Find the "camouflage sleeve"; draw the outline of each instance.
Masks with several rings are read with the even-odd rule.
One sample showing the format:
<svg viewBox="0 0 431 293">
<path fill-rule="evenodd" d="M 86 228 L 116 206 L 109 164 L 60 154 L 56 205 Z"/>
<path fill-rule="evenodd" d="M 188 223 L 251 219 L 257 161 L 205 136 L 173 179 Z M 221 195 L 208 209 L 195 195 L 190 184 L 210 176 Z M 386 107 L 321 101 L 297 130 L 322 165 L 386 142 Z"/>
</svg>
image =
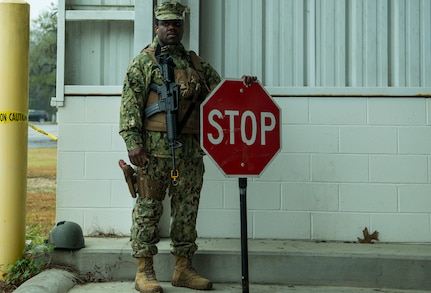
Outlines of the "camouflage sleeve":
<svg viewBox="0 0 431 293">
<path fill-rule="evenodd" d="M 128 151 L 144 146 L 143 135 L 143 124 L 144 106 L 146 102 L 148 86 L 146 82 L 148 78 L 143 67 L 140 58 L 137 57 L 129 64 L 123 86 L 120 109 L 120 116 L 119 133 L 124 140 Z"/>
<path fill-rule="evenodd" d="M 211 90 L 215 88 L 221 81 L 221 78 L 217 71 L 212 67 L 209 63 L 199 56 L 201 62 L 205 77 L 209 86 Z"/>
</svg>

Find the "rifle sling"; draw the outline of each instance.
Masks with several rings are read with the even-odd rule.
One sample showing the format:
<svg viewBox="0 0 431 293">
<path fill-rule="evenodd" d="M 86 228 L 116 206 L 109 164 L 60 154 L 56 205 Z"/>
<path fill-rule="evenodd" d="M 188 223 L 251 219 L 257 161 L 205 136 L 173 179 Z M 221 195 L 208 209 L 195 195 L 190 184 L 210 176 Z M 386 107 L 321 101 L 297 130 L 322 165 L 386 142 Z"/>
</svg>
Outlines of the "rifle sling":
<svg viewBox="0 0 431 293">
<path fill-rule="evenodd" d="M 195 106 L 197 98 L 198 95 L 195 95 L 188 108 L 186 112 L 179 123 L 178 128 L 178 135 L 180 135 L 182 130 L 186 124 Z"/>
</svg>

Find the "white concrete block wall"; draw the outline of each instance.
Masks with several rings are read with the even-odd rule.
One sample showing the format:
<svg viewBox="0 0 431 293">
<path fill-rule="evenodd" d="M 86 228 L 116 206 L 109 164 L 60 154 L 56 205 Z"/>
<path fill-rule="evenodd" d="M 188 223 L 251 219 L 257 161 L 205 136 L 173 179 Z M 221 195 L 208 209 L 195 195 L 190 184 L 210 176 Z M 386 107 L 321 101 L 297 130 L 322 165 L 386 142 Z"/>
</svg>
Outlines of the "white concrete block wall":
<svg viewBox="0 0 431 293">
<path fill-rule="evenodd" d="M 431 242 L 431 157 L 430 102 L 427 98 L 301 97 L 297 98 L 276 98 L 277 102 L 282 110 L 282 150 L 260 178 L 249 178 L 247 190 L 248 218 L 248 230 L 250 238 L 266 238 L 355 241 L 365 227 L 379 231 L 381 241 L 396 242 Z M 57 220 L 74 220 L 82 225 L 86 234 L 98 230 L 129 234 L 133 201 L 128 192 L 117 164 L 118 159 L 127 157 L 122 139 L 118 135 L 118 117 L 119 97 L 66 97 L 66 107 L 59 109 L 58 179 L 57 194 Z M 210 159 L 206 158 L 206 173 L 198 220 L 198 232 L 200 237 L 240 237 L 239 191 L 237 178 L 225 178 Z M 161 226 L 162 235 L 168 236 L 169 208 L 166 200 L 165 213 Z"/>
<path fill-rule="evenodd" d="M 133 200 L 129 194 L 122 178 L 122 173 L 118 166 L 118 162 L 120 158 L 126 159 L 127 155 L 121 138 L 118 134 L 119 108 L 120 97 L 91 97 L 80 96 L 66 98 L 66 106 L 58 109 L 59 128 L 57 190 L 57 220 L 70 220 L 78 222 L 82 227 L 85 234 L 90 234 L 94 232 L 115 232 L 119 234 L 129 234 L 131 219 L 131 209 L 133 205 Z"/>
<path fill-rule="evenodd" d="M 389 98 L 303 97 L 275 99 L 283 111 L 282 151 L 261 177 L 249 180 L 248 193 L 249 237 L 321 240 L 356 241 L 356 237 L 362 237 L 362 228 L 379 231 L 381 241 L 398 242 L 429 242 L 431 238 L 430 225 L 431 203 L 430 158 L 431 148 L 430 109 L 429 100 L 424 98 Z M 212 237 L 215 223 L 208 224 L 205 217 L 210 213 L 213 221 L 216 213 L 221 226 L 225 224 L 224 235 L 239 237 L 239 199 L 237 182 L 226 182 L 215 168 L 207 168 L 206 181 L 209 191 L 203 193 L 203 201 L 211 204 L 201 206 L 199 229 L 201 236 Z M 220 193 L 223 188 L 225 202 L 219 195 L 215 206 L 206 198 Z M 226 225 L 225 221 L 232 218 L 232 208 L 236 209 L 235 225 Z M 217 236 L 221 230 L 217 225 Z M 238 204 L 232 207 L 232 200 Z"/>
</svg>

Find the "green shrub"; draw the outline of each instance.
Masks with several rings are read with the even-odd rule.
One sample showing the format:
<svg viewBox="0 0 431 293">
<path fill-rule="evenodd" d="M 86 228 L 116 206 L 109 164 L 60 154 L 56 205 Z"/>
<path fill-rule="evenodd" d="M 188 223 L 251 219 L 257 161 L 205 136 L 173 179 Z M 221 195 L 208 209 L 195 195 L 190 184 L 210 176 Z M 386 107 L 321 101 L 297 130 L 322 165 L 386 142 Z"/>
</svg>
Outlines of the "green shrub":
<svg viewBox="0 0 431 293">
<path fill-rule="evenodd" d="M 41 272 L 45 268 L 48 266 L 50 261 L 44 257 L 51 251 L 53 250 L 53 247 L 49 245 L 45 245 L 45 238 L 43 234 L 41 224 L 34 224 L 26 227 L 26 244 L 23 253 L 23 257 L 8 267 L 4 275 L 5 282 L 9 285 L 18 286 L 27 280 Z"/>
</svg>

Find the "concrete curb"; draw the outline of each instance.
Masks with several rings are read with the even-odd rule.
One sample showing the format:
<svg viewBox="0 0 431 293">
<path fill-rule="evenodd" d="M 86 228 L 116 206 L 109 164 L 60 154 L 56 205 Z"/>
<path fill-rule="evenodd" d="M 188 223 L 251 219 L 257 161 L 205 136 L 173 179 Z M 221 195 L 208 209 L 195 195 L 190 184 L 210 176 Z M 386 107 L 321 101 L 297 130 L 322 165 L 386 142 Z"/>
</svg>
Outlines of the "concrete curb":
<svg viewBox="0 0 431 293">
<path fill-rule="evenodd" d="M 255 284 L 268 284 L 314 286 L 335 286 L 427 290 L 431 290 L 431 244 L 397 244 L 377 243 L 370 245 L 354 243 L 301 241 L 258 239 L 248 239 L 249 263 L 249 277 Z M 72 268 L 80 279 L 86 282 L 102 282 L 133 281 L 136 273 L 136 262 L 133 258 L 129 238 L 85 238 L 86 247 L 72 253 L 66 250 L 54 250 L 51 256 L 51 264 Z M 199 249 L 193 260 L 193 265 L 199 273 L 217 283 L 235 283 L 241 280 L 241 268 L 240 239 L 207 239 L 201 238 L 197 240 Z M 154 266 L 159 282 L 170 282 L 174 265 L 171 253 L 170 239 L 164 237 L 158 244 L 158 254 L 154 259 Z"/>
<path fill-rule="evenodd" d="M 74 274 L 67 271 L 56 269 L 51 269 L 42 272 L 34 277 L 30 279 L 25 282 L 14 291 L 14 293 L 63 293 L 68 291 L 75 286 L 76 282 L 76 277 Z"/>
</svg>

